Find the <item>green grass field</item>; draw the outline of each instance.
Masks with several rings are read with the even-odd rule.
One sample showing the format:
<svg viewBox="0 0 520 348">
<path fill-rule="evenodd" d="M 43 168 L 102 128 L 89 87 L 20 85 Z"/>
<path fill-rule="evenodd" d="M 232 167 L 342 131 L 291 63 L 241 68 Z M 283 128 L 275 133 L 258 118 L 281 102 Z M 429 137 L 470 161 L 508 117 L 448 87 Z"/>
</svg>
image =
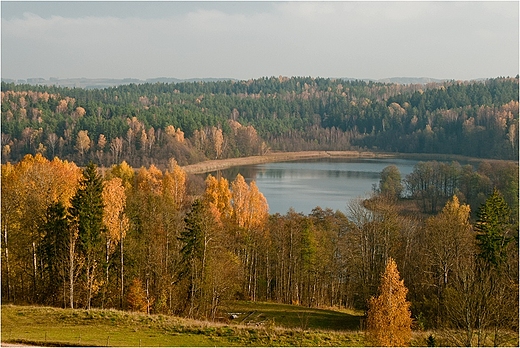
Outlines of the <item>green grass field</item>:
<svg viewBox="0 0 520 348">
<path fill-rule="evenodd" d="M 197 321 L 163 315 L 149 315 L 112 310 L 74 310 L 45 307 L 2 305 L 2 342 L 30 344 L 48 346 L 217 346 L 364 346 L 364 334 L 357 330 L 359 326 L 360 313 L 347 313 L 329 310 L 310 309 L 303 307 L 264 303 L 235 302 L 227 304 L 225 309 L 230 313 L 240 313 L 237 318 L 226 323 Z"/>
<path fill-rule="evenodd" d="M 6 305 L 1 305 L 1 342 L 6 343 L 17 343 L 25 345 L 52 346 L 141 346 L 145 347 L 160 346 L 214 346 L 365 346 L 365 335 L 360 329 L 361 312 L 319 309 L 288 305 L 269 303 L 238 301 L 226 303 L 222 310 L 228 317 L 232 312 L 237 317 L 233 319 L 222 318 L 222 322 L 205 322 L 164 315 L 150 315 L 113 310 L 94 309 L 89 311 L 80 309 L 75 310 L 46 307 Z M 438 346 L 454 345 L 454 337 L 464 335 L 464 332 L 433 332 Z M 432 332 L 416 331 L 411 342 L 413 346 L 426 346 L 428 337 Z M 500 345 L 511 346 L 518 346 L 518 332 L 505 332 Z M 487 335 L 484 345 L 492 345 L 491 336 Z"/>
</svg>

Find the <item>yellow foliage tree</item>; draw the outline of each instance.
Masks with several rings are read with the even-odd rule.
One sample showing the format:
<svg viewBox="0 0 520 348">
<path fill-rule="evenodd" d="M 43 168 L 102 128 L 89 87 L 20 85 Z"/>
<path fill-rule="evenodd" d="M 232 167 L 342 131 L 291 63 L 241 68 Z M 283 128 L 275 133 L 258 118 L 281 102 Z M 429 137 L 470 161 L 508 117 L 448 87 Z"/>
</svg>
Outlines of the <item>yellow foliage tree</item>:
<svg viewBox="0 0 520 348">
<path fill-rule="evenodd" d="M 127 297 L 127 301 L 128 307 L 131 311 L 142 312 L 148 312 L 148 303 L 146 293 L 143 287 L 142 282 L 138 279 L 134 279 L 129 289 Z"/>
<path fill-rule="evenodd" d="M 231 193 L 228 180 L 222 177 L 218 179 L 209 174 L 206 180 L 206 188 L 204 196 L 204 200 L 207 204 L 215 219 L 218 223 L 222 223 L 229 219 L 232 213 L 231 198 Z"/>
<path fill-rule="evenodd" d="M 90 148 L 90 139 L 88 135 L 88 131 L 86 130 L 80 130 L 78 133 L 76 143 L 76 148 L 80 153 L 82 157 L 86 151 Z"/>
<path fill-rule="evenodd" d="M 163 177 L 163 192 L 166 198 L 171 200 L 175 209 L 180 210 L 186 200 L 187 191 L 186 184 L 186 172 L 178 165 L 176 161 L 172 158 L 169 163 L 169 167 L 166 171 Z"/>
<path fill-rule="evenodd" d="M 410 309 L 410 302 L 406 301 L 406 296 L 408 291 L 400 277 L 396 262 L 389 257 L 385 271 L 382 276 L 378 297 L 372 297 L 369 301 L 367 320 L 367 337 L 370 343 L 376 346 L 404 346 L 409 345 L 412 333 L 411 326 L 412 322 Z"/>
<path fill-rule="evenodd" d="M 268 218 L 268 212 L 269 210 L 267 201 L 265 197 L 259 190 L 255 182 L 252 181 L 249 188 L 249 204 L 247 205 L 248 211 L 248 220 L 247 218 L 249 228 L 259 228 L 263 226 L 266 222 Z"/>
<path fill-rule="evenodd" d="M 242 175 L 238 174 L 234 181 L 231 183 L 232 188 L 232 192 L 233 212 L 234 221 L 239 227 L 243 228 L 247 228 L 248 206 L 248 195 L 249 187 Z"/>
<path fill-rule="evenodd" d="M 102 195 L 104 204 L 104 208 L 103 223 L 106 228 L 107 258 L 114 250 L 116 245 L 120 239 L 125 237 L 128 224 L 128 218 L 125 216 L 124 211 L 126 204 L 126 198 L 125 189 L 122 184 L 122 179 L 116 177 L 105 182 Z"/>
<path fill-rule="evenodd" d="M 148 169 L 141 167 L 137 173 L 136 182 L 138 190 L 145 192 L 149 192 L 157 195 L 161 195 L 162 191 L 162 185 L 163 173 L 156 167 L 152 164 Z"/>
<path fill-rule="evenodd" d="M 106 179 L 110 179 L 116 177 L 121 178 L 123 186 L 127 189 L 131 188 L 133 185 L 135 174 L 134 170 L 128 165 L 126 161 L 124 161 L 117 165 L 113 165 L 107 173 Z"/>
</svg>

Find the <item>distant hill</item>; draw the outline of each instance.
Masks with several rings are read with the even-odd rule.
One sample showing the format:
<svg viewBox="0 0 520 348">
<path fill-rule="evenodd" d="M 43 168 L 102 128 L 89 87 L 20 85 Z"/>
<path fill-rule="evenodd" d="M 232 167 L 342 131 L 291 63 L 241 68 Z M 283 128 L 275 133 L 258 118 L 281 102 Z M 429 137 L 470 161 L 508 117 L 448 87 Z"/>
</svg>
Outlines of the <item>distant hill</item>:
<svg viewBox="0 0 520 348">
<path fill-rule="evenodd" d="M 397 77 L 378 79 L 371 79 L 363 78 L 359 79 L 353 78 L 348 78 L 344 77 L 339 79 L 349 81 L 362 80 L 360 81 L 371 82 L 369 81 L 383 83 L 408 84 L 418 84 L 437 83 L 441 83 L 448 80 L 437 79 L 425 77 Z"/>
<path fill-rule="evenodd" d="M 2 79 L 2 81 L 10 83 L 38 85 L 52 85 L 72 88 L 99 89 L 129 84 L 159 83 L 204 82 L 213 82 L 220 81 L 239 80 L 232 78 L 198 78 L 182 79 L 166 77 L 159 77 L 142 80 L 133 78 L 116 79 L 104 78 L 51 78 L 47 79 L 41 78 L 30 78 L 26 80 Z M 426 77 L 396 77 L 380 79 L 352 78 L 344 77 L 339 79 L 347 81 L 353 81 L 358 80 L 368 82 L 370 81 L 384 83 L 409 84 L 441 83 L 448 80 L 437 79 Z"/>
<path fill-rule="evenodd" d="M 101 78 L 51 78 L 47 79 L 41 78 L 30 78 L 26 80 L 22 79 L 18 80 L 2 78 L 3 83 L 4 82 L 20 84 L 41 85 L 56 86 L 73 88 L 96 89 L 100 89 L 122 85 L 133 84 L 156 83 L 158 82 L 165 83 L 196 82 L 203 81 L 207 82 L 222 81 L 237 80 L 232 78 L 200 78 L 182 79 L 162 77 L 157 78 L 152 78 L 144 80 L 132 78 L 117 79 Z"/>
</svg>

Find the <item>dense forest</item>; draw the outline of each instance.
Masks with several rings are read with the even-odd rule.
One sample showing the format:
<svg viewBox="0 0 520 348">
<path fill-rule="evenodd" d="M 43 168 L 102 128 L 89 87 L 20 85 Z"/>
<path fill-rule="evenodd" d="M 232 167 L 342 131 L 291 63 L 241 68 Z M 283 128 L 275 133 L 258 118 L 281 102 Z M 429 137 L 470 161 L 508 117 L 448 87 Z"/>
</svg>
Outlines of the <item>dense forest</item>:
<svg viewBox="0 0 520 348">
<path fill-rule="evenodd" d="M 372 197 L 349 203 L 345 212 L 316 207 L 308 216 L 291 210 L 284 214 L 268 214 L 268 203 L 253 181 L 248 184 L 240 174 L 231 182 L 209 175 L 198 193 L 194 192 L 189 177 L 172 158 L 164 172 L 153 165 L 135 171 L 125 161 L 102 171 L 91 163 L 82 169 L 72 162 L 56 158 L 51 161 L 39 155 L 27 155 L 17 164 L 2 164 L 2 302 L 29 303 L 76 308 L 102 307 L 212 319 L 222 316 L 220 309 L 223 301 L 237 299 L 268 301 L 319 307 L 342 307 L 364 309 L 376 292 L 387 260 L 394 259 L 407 288 L 415 329 L 452 330 L 453 344 L 470 345 L 492 333 L 495 344 L 500 344 L 505 330 L 518 330 L 518 164 L 483 162 L 478 169 L 456 163 L 420 162 L 404 180 L 395 166 L 389 166 L 382 172 L 380 182 Z M 465 201 L 482 202 L 474 207 Z"/>
<path fill-rule="evenodd" d="M 518 78 L 497 78 L 480 81 L 453 81 L 438 83 L 408 85 L 302 77 L 272 77 L 245 81 L 230 81 L 132 84 L 102 89 L 63 88 L 51 86 L 18 85 L 1 82 L 2 161 L 20 161 L 25 154 L 40 153 L 51 160 L 55 156 L 84 165 L 90 161 L 108 167 L 124 160 L 134 167 L 153 164 L 164 170 L 170 157 L 175 157 L 180 165 L 191 164 L 205 159 L 226 158 L 261 154 L 270 151 L 369 149 L 407 153 L 432 153 L 455 154 L 484 158 L 518 159 L 518 145 L 519 93 Z"/>
<path fill-rule="evenodd" d="M 404 85 L 312 78 L 264 78 L 259 80 L 130 85 L 94 90 L 8 84 L 2 83 L 1 251 L 2 301 L 76 308 L 116 308 L 215 320 L 224 301 L 240 299 L 322 307 L 367 309 L 377 291 L 388 260 L 394 260 L 405 285 L 415 330 L 447 330 L 454 345 L 480 344 L 487 334 L 500 346 L 505 330 L 518 330 L 519 287 L 518 230 L 519 199 L 518 134 L 518 77 L 468 82 L 455 81 L 423 85 Z M 285 214 L 269 214 L 268 203 L 256 185 L 239 175 L 232 181 L 210 175 L 204 180 L 188 175 L 180 166 L 204 160 L 253 155 L 274 151 L 313 149 L 328 150 L 368 149 L 384 151 L 455 154 L 486 158 L 476 166 L 450 162 L 418 162 L 412 173 L 403 178 L 395 165 L 384 169 L 371 197 L 348 203 L 345 212 L 318 207 L 307 215 L 290 210 Z"/>
</svg>

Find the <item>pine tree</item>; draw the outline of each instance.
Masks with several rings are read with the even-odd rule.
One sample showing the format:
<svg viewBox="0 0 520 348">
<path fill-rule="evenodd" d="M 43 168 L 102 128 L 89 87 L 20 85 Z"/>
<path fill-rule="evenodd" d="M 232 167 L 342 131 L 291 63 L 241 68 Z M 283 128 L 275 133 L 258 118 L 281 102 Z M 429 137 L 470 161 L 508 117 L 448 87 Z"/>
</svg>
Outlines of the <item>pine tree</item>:
<svg viewBox="0 0 520 348">
<path fill-rule="evenodd" d="M 369 300 L 369 306 L 367 318 L 367 335 L 370 342 L 376 346 L 404 346 L 409 344 L 411 339 L 411 323 L 412 325 L 411 313 L 409 309 L 410 303 L 405 299 L 408 291 L 400 277 L 395 261 L 389 257 L 384 274 L 382 275 L 381 282 L 379 289 L 379 296 Z"/>
<path fill-rule="evenodd" d="M 104 208 L 102 195 L 103 189 L 103 184 L 101 176 L 97 173 L 97 168 L 92 162 L 83 170 L 83 176 L 80 182 L 80 186 L 71 201 L 71 206 L 69 214 L 74 226 L 77 226 L 78 238 L 78 247 L 79 251 L 85 259 L 85 265 L 87 289 L 87 307 L 90 309 L 96 277 L 97 266 L 101 262 L 103 249 L 102 244 L 101 234 L 103 227 L 103 210 Z"/>
<path fill-rule="evenodd" d="M 181 232 L 179 239 L 183 246 L 181 250 L 182 264 L 182 269 L 179 275 L 179 279 L 183 280 L 187 280 L 188 289 L 187 290 L 187 302 L 189 305 L 188 316 L 194 316 L 201 306 L 204 299 L 204 291 L 203 287 L 206 270 L 206 264 L 208 253 L 208 244 L 211 239 L 210 235 L 212 226 L 215 222 L 210 216 L 208 211 L 204 206 L 202 200 L 198 199 L 192 204 L 192 209 L 187 214 L 185 220 L 186 225 L 185 230 Z"/>
<path fill-rule="evenodd" d="M 66 280 L 67 270 L 69 227 L 66 209 L 62 203 L 59 201 L 50 205 L 47 209 L 45 216 L 45 221 L 41 227 L 41 231 L 44 236 L 40 248 L 40 252 L 43 263 L 43 271 L 45 275 L 45 290 L 43 294 L 45 298 L 45 303 L 55 305 L 59 304 L 56 300 L 60 290 Z M 66 305 L 66 295 L 63 294 L 64 307 Z"/>
<path fill-rule="evenodd" d="M 475 227 L 477 234 L 477 240 L 480 250 L 479 256 L 487 265 L 497 267 L 504 263 L 506 258 L 506 247 L 513 240 L 509 235 L 511 228 L 510 218 L 511 214 L 511 210 L 501 194 L 495 189 L 494 191 L 480 208 L 478 212 L 478 218 Z"/>
</svg>

